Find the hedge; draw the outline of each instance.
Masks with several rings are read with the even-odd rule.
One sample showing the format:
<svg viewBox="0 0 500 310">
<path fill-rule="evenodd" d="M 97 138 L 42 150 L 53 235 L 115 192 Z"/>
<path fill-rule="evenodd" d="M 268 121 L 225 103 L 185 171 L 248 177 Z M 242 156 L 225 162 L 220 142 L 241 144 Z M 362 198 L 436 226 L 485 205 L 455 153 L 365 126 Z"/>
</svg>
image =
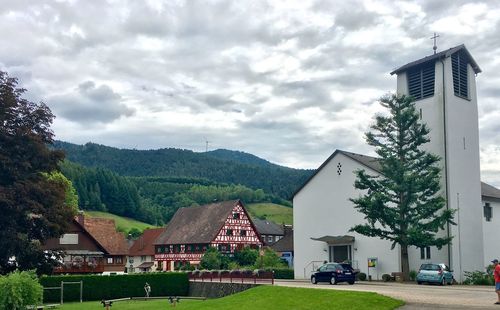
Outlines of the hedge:
<svg viewBox="0 0 500 310">
<path fill-rule="evenodd" d="M 76 275 L 54 276 L 44 276 L 39 280 L 43 287 L 59 287 L 62 281 L 67 282 L 74 282 L 83 281 L 83 300 L 86 301 L 145 296 L 144 286 L 147 281 L 151 287 L 151 292 L 150 296 L 187 296 L 189 289 L 188 277 L 186 273 L 169 273 L 152 273 L 136 274 L 114 275 L 107 276 L 101 275 Z M 79 301 L 80 287 L 78 284 L 64 284 L 64 301 Z M 60 290 L 44 290 L 44 302 L 56 302 L 60 301 Z"/>
<path fill-rule="evenodd" d="M 294 269 L 284 268 L 282 269 L 272 269 L 274 272 L 274 278 L 277 279 L 294 279 Z"/>
</svg>

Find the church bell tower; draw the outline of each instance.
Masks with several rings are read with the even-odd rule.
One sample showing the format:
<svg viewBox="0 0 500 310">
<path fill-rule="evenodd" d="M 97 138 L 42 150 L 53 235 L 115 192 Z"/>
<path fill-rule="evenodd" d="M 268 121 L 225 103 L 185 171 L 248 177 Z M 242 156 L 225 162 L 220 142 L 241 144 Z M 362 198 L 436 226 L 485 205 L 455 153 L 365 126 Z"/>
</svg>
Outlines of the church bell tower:
<svg viewBox="0 0 500 310">
<path fill-rule="evenodd" d="M 439 250 L 433 249 L 432 263 L 446 262 L 454 272 L 455 278 L 461 282 L 465 271 L 484 270 L 480 171 L 478 112 L 475 76 L 482 71 L 463 44 L 409 63 L 390 73 L 397 75 L 397 93 L 413 96 L 416 100 L 416 107 L 421 119 L 430 129 L 430 141 L 426 146 L 427 150 L 441 157 L 442 175 L 442 193 L 446 200 L 446 207 L 456 210 L 454 220 L 457 225 L 451 225 L 440 233 L 453 237 L 452 244 Z M 414 249 L 413 257 L 420 257 L 420 249 Z"/>
</svg>

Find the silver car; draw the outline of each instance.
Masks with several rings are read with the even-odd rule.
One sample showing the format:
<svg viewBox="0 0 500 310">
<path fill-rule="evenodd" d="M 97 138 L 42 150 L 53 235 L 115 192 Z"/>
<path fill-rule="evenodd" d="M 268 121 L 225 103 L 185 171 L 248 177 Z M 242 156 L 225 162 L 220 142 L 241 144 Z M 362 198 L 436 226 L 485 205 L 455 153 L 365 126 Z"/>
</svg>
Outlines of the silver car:
<svg viewBox="0 0 500 310">
<path fill-rule="evenodd" d="M 443 264 L 424 263 L 426 264 L 422 264 L 416 278 L 418 284 L 421 284 L 425 282 L 430 283 L 436 283 L 441 285 L 445 285 L 447 284 L 451 285 L 453 282 L 453 274 L 449 267 Z"/>
</svg>

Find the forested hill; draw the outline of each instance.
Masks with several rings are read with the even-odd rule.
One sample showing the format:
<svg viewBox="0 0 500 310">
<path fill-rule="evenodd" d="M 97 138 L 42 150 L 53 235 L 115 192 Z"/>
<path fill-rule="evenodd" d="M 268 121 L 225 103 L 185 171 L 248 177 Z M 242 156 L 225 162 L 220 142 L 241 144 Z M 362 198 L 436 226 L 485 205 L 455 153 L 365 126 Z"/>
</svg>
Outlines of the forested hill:
<svg viewBox="0 0 500 310">
<path fill-rule="evenodd" d="M 124 176 L 146 176 L 169 177 L 198 178 L 210 180 L 218 183 L 239 184 L 255 189 L 262 189 L 266 192 L 280 197 L 284 199 L 289 199 L 295 190 L 312 174 L 312 170 L 293 169 L 274 164 L 253 155 L 241 152 L 225 150 L 218 150 L 205 153 L 198 153 L 188 150 L 170 148 L 154 150 L 140 150 L 120 149 L 92 143 L 88 143 L 84 145 L 78 145 L 60 141 L 55 141 L 54 148 L 65 150 L 67 159 L 85 166 L 106 168 Z"/>
</svg>

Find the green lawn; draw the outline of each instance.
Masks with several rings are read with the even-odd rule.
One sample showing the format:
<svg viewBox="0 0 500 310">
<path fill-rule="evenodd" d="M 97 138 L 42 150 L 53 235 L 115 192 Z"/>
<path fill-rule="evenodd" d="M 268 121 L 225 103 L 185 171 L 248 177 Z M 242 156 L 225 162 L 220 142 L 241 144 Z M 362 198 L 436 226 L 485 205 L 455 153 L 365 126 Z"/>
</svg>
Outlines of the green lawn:
<svg viewBox="0 0 500 310">
<path fill-rule="evenodd" d="M 246 206 L 248 211 L 252 217 L 263 218 L 274 222 L 278 224 L 293 224 L 293 209 L 285 206 L 271 203 L 257 203 L 253 204 L 249 204 Z"/>
<path fill-rule="evenodd" d="M 175 308 L 188 310 L 197 309 L 214 309 L 231 310 L 235 309 L 242 310 L 267 309 L 271 310 L 280 309 L 313 309 L 317 310 L 326 309 L 394 309 L 404 304 L 402 301 L 379 295 L 375 293 L 347 291 L 341 291 L 325 289 L 289 288 L 290 287 L 267 286 L 261 286 L 236 294 L 218 299 L 214 299 L 203 301 L 198 301 L 182 300 Z M 113 304 L 112 309 L 117 310 L 142 309 L 148 310 L 165 309 L 170 308 L 167 300 L 156 300 L 154 301 L 137 301 L 117 302 Z M 86 302 L 82 304 L 76 303 L 66 304 L 58 309 L 64 310 L 102 309 L 102 305 L 97 302 Z"/>
<path fill-rule="evenodd" d="M 118 230 L 124 232 L 128 232 L 131 228 L 136 228 L 142 231 L 147 228 L 153 228 L 156 226 L 146 223 L 142 222 L 129 218 L 123 217 L 109 213 L 105 212 L 95 211 L 85 211 L 85 216 L 104 218 L 114 219 Z"/>
</svg>

